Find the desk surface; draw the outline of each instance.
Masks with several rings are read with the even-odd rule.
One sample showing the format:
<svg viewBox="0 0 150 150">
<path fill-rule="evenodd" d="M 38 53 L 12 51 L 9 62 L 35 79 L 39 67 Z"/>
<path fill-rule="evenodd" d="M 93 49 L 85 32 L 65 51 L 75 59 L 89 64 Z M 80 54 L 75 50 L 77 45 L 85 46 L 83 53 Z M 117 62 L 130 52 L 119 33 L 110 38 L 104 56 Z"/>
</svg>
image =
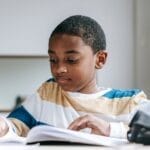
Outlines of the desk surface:
<svg viewBox="0 0 150 150">
<path fill-rule="evenodd" d="M 59 145 L 55 146 L 57 145 L 44 146 L 34 145 L 29 146 L 17 145 L 0 145 L 0 150 L 11 150 L 9 149 L 14 150 L 19 150 L 17 149 L 22 150 L 51 150 L 49 149 L 54 150 L 117 150 L 115 149 L 120 150 L 149 150 L 150 148 L 150 146 L 144 146 L 140 144 L 127 144 L 129 145 L 125 145 L 114 147 L 110 147 L 96 146 L 74 145 L 63 145 L 57 146 Z"/>
</svg>

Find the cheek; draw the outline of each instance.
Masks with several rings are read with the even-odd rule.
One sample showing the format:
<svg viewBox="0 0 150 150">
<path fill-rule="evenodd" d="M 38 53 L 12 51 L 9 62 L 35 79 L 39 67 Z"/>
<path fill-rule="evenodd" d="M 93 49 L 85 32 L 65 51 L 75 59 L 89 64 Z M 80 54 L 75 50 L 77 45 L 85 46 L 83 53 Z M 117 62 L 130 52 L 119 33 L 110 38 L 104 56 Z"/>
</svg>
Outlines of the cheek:
<svg viewBox="0 0 150 150">
<path fill-rule="evenodd" d="M 93 73 L 93 72 L 95 69 L 95 63 L 93 63 L 93 61 L 90 62 L 86 61 L 89 63 L 85 63 L 82 68 L 83 73 L 89 74 Z"/>
<path fill-rule="evenodd" d="M 71 67 L 73 68 L 68 68 L 68 73 L 71 78 L 75 79 L 80 78 L 81 74 L 82 76 L 83 71 L 81 70 L 84 70 L 79 67 Z"/>
<path fill-rule="evenodd" d="M 86 67 L 82 68 L 83 67 L 80 68 L 72 69 L 68 72 L 71 72 L 69 73 L 72 78 L 73 79 L 77 81 L 77 82 L 83 80 L 85 80 L 87 77 L 88 76 L 90 75 L 91 71 L 92 70 Z"/>
</svg>

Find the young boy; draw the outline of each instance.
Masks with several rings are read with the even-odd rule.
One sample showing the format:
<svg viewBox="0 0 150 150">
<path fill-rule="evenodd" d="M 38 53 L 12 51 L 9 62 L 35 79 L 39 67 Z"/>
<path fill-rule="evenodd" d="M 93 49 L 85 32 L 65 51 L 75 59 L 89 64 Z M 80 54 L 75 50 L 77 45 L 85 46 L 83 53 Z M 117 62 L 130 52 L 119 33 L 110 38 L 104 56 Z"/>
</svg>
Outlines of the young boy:
<svg viewBox="0 0 150 150">
<path fill-rule="evenodd" d="M 48 51 L 51 70 L 53 78 L 43 83 L 39 89 L 32 96 L 28 97 L 24 103 L 18 108 L 10 113 L 7 118 L 0 118 L 0 133 L 2 137 L 10 132 L 14 132 L 21 136 L 26 136 L 29 130 L 36 125 L 47 124 L 62 128 L 68 128 L 72 130 L 79 130 L 89 128 L 93 134 L 97 134 L 101 135 L 121 138 L 126 137 L 126 130 L 125 124 L 128 124 L 129 120 L 130 114 L 141 102 L 145 101 L 146 97 L 142 91 L 138 90 L 115 90 L 115 89 L 99 87 L 96 81 L 96 69 L 102 69 L 107 59 L 106 44 L 105 35 L 100 25 L 93 19 L 87 16 L 75 15 L 66 19 L 57 26 L 52 33 L 49 39 L 49 47 Z M 89 132 L 86 129 L 82 131 Z"/>
</svg>

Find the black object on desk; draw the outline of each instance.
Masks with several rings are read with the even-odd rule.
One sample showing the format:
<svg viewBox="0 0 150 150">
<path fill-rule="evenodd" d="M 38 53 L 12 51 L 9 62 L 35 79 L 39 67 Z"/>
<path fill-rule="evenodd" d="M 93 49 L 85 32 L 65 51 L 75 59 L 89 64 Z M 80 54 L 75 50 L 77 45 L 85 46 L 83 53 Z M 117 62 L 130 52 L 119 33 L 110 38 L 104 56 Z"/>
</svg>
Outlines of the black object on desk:
<svg viewBox="0 0 150 150">
<path fill-rule="evenodd" d="M 142 111 L 137 111 L 137 112 L 134 116 L 129 125 L 130 129 L 127 134 L 127 137 L 130 142 L 141 143 L 146 145 L 150 145 L 150 115 L 149 115 Z"/>
</svg>

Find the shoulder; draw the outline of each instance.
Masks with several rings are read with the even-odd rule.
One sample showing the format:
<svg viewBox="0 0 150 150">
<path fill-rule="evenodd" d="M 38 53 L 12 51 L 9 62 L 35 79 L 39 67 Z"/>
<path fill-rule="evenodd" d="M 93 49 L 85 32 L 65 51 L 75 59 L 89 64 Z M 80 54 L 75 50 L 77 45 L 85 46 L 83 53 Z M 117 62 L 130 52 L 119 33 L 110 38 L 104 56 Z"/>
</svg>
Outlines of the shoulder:
<svg viewBox="0 0 150 150">
<path fill-rule="evenodd" d="M 139 106 L 141 102 L 145 99 L 146 99 L 146 95 L 145 94 L 142 90 L 138 89 L 125 89 L 127 90 L 121 89 L 111 89 L 110 91 L 106 92 L 103 96 L 104 100 L 106 100 L 110 107 L 111 105 L 112 111 L 113 109 L 113 114 L 125 114 L 130 112 L 138 106 Z"/>
<path fill-rule="evenodd" d="M 41 99 L 43 100 L 47 100 L 52 99 L 61 93 L 62 93 L 62 89 L 53 78 L 51 78 L 49 79 L 42 84 L 38 89 L 37 92 Z"/>
<path fill-rule="evenodd" d="M 58 83 L 56 83 L 54 78 L 51 78 L 42 83 L 40 87 L 39 87 L 37 91 L 39 92 L 44 90 L 53 88 L 58 85 L 56 84 Z"/>
<path fill-rule="evenodd" d="M 103 96 L 108 98 L 111 99 L 119 98 L 132 97 L 136 96 L 142 93 L 143 93 L 143 91 L 139 89 L 124 89 L 126 90 L 122 89 L 111 89 L 111 90 L 104 94 Z"/>
</svg>

